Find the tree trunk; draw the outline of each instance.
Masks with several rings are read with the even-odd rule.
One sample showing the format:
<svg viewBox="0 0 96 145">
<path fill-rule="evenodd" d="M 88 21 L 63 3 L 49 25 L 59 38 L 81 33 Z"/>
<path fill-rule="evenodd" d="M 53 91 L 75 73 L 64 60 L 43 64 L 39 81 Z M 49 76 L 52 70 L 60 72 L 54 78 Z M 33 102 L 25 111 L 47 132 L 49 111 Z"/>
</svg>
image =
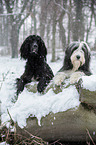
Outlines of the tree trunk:
<svg viewBox="0 0 96 145">
<path fill-rule="evenodd" d="M 43 40 L 44 38 L 45 31 L 46 17 L 47 17 L 46 14 L 47 16 L 46 5 L 46 0 L 41 1 L 43 0 L 41 0 L 40 3 L 41 7 L 40 20 L 40 35 Z"/>
<path fill-rule="evenodd" d="M 66 45 L 66 39 L 65 30 L 63 26 L 63 20 L 66 13 L 63 9 L 59 18 L 59 27 L 60 39 L 62 43 L 62 46 L 63 52 Z M 66 9 L 67 5 L 67 0 L 63 0 L 63 8 Z"/>
<path fill-rule="evenodd" d="M 65 13 L 66 12 L 62 12 L 62 13 L 59 19 L 59 27 L 60 39 L 62 42 L 62 44 L 63 52 L 66 45 L 66 39 L 65 30 L 63 26 L 63 20 Z"/>
<path fill-rule="evenodd" d="M 34 11 L 34 34 L 37 34 L 36 23 L 36 12 L 35 8 L 36 2 L 35 0 Z"/>
<path fill-rule="evenodd" d="M 49 37 L 50 30 L 50 27 L 51 19 L 48 19 L 47 28 L 47 46 L 49 49 L 49 39 L 50 35 Z"/>
<path fill-rule="evenodd" d="M 19 37 L 19 33 L 17 27 L 17 25 L 12 25 L 11 34 L 11 39 L 10 39 L 12 51 L 12 56 L 11 54 L 12 58 L 17 58 L 18 56 L 18 45 Z"/>
<path fill-rule="evenodd" d="M 73 41 L 84 40 L 84 26 L 83 19 L 84 21 L 83 17 L 83 15 L 82 11 L 83 13 L 82 7 L 83 9 L 83 4 L 82 0 L 81 1 L 79 0 L 74 0 L 76 7 L 75 11 L 76 11 L 75 21 L 73 23 Z"/>
<path fill-rule="evenodd" d="M 71 32 L 71 24 L 72 12 L 71 13 L 72 5 L 71 0 L 70 0 L 69 4 L 70 3 L 69 9 L 68 20 L 68 39 L 67 44 L 69 45 L 70 44 Z"/>
<path fill-rule="evenodd" d="M 91 18 L 90 22 L 89 27 L 87 25 L 87 33 L 86 38 L 86 42 L 88 42 L 89 33 L 91 29 L 92 22 L 93 14 L 91 14 Z"/>
<path fill-rule="evenodd" d="M 55 40 L 56 28 L 56 19 L 53 20 L 52 31 L 52 60 L 50 61 L 55 62 Z"/>
</svg>

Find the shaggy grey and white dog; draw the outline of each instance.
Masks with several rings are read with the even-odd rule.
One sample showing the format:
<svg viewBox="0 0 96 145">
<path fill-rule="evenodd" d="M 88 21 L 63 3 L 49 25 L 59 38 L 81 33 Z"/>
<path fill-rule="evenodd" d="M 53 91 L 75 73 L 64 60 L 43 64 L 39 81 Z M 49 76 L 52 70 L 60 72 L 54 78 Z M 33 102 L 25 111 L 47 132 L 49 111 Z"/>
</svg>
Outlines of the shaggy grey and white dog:
<svg viewBox="0 0 96 145">
<path fill-rule="evenodd" d="M 63 81 L 67 78 L 70 78 L 70 83 L 72 84 L 78 81 L 81 76 L 87 75 L 91 75 L 90 68 L 89 70 L 90 58 L 90 49 L 87 43 L 85 42 L 72 42 L 67 48 L 65 52 L 64 62 L 63 66 L 57 73 L 53 79 L 53 81 L 55 85 L 61 85 L 61 84 L 65 82 Z"/>
</svg>

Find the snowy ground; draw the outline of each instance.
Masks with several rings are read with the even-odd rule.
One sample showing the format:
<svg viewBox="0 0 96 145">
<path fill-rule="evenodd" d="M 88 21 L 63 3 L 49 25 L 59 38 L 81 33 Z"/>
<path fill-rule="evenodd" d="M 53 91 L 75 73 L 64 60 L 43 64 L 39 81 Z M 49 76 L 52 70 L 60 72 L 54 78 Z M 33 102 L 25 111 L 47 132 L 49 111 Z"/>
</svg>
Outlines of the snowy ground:
<svg viewBox="0 0 96 145">
<path fill-rule="evenodd" d="M 35 116 L 38 118 L 38 124 L 41 125 L 40 122 L 41 117 L 49 114 L 49 112 L 57 113 L 58 112 L 65 111 L 71 108 L 75 108 L 80 105 L 79 99 L 79 95 L 75 87 L 76 86 L 70 86 L 70 87 L 63 90 L 64 91 L 58 94 L 54 94 L 54 93 L 51 88 L 46 94 L 42 95 L 38 93 L 36 93 L 28 92 L 26 88 L 24 90 L 19 96 L 17 101 L 15 103 L 13 102 L 15 94 L 15 79 L 21 76 L 24 70 L 25 62 L 24 60 L 16 59 L 12 59 L 8 57 L 0 57 L 0 99 L 2 103 L 1 104 L 2 121 L 3 123 L 9 120 L 10 119 L 8 113 L 7 114 L 7 109 L 8 109 L 10 113 L 13 120 L 18 122 L 18 124 L 21 128 L 22 127 L 26 126 L 26 117 L 27 119 L 30 115 Z M 55 74 L 61 67 L 63 63 L 63 61 L 62 54 L 61 57 L 62 59 L 57 61 L 58 62 L 52 63 L 50 60 L 50 55 L 48 55 L 48 63 L 52 69 L 54 73 Z M 91 66 L 91 70 L 93 74 L 96 74 L 96 55 L 92 52 Z"/>
</svg>

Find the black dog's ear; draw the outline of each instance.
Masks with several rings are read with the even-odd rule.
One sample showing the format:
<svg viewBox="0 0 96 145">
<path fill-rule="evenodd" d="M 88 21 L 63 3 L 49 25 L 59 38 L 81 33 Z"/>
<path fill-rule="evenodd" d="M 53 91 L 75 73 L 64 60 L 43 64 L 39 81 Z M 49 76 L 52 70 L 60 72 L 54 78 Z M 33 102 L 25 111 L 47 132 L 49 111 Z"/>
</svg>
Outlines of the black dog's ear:
<svg viewBox="0 0 96 145">
<path fill-rule="evenodd" d="M 45 59 L 45 62 L 47 60 L 46 55 L 47 57 L 47 49 L 44 42 L 42 44 L 42 52 L 44 53 L 42 53 Z"/>
<path fill-rule="evenodd" d="M 24 58 L 26 60 L 28 58 L 30 49 L 30 41 L 31 37 L 30 39 L 31 36 L 30 36 L 26 38 L 21 46 L 20 50 L 21 56 L 21 58 Z"/>
<path fill-rule="evenodd" d="M 47 49 L 44 42 L 41 38 L 40 36 L 36 36 L 39 38 L 39 53 L 41 57 L 45 59 L 45 62 L 47 60 L 46 55 L 47 57 Z"/>
</svg>

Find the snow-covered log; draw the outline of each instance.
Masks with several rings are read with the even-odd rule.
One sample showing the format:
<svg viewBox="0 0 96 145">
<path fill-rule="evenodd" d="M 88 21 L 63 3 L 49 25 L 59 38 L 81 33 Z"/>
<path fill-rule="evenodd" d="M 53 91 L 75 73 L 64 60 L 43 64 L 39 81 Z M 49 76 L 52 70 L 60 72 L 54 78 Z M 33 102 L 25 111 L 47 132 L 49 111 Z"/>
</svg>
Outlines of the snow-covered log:
<svg viewBox="0 0 96 145">
<path fill-rule="evenodd" d="M 78 106 L 74 108 L 69 109 L 65 111 L 61 111 L 57 113 L 53 113 L 51 112 L 47 115 L 46 116 L 41 118 L 40 124 L 38 126 L 38 121 L 36 117 L 29 117 L 27 120 L 26 125 L 27 126 L 22 129 L 21 130 L 18 126 L 17 128 L 17 131 L 21 134 L 28 135 L 28 132 L 30 133 L 37 136 L 41 137 L 44 140 L 49 142 L 53 142 L 57 140 L 60 140 L 61 142 L 68 141 L 85 141 L 85 142 L 91 139 L 93 139 L 93 141 L 96 141 L 96 114 L 95 110 L 87 108 L 89 106 L 86 106 L 85 103 L 88 105 L 92 105 L 94 108 L 96 105 L 96 76 L 94 75 L 91 76 L 85 76 L 80 80 L 78 85 L 76 85 L 80 87 L 79 88 L 77 87 L 80 94 L 80 100 L 81 104 Z M 27 132 L 25 130 L 29 131 Z M 58 109 L 58 104 L 57 107 Z M 83 102 L 84 104 L 82 104 Z"/>
<path fill-rule="evenodd" d="M 81 102 L 87 104 L 88 105 L 92 105 L 90 106 L 96 107 L 96 75 L 91 75 L 93 76 L 85 76 L 81 78 L 83 79 L 81 79 L 79 87 L 80 99 Z"/>
<path fill-rule="evenodd" d="M 28 135 L 25 130 L 26 130 L 33 135 L 39 136 L 40 137 L 44 140 L 50 142 L 52 142 L 58 140 L 62 142 L 67 141 L 86 141 L 90 140 L 89 135 L 87 132 L 87 129 L 90 133 L 90 134 L 94 141 L 96 140 L 96 133 L 95 135 L 96 127 L 96 115 L 92 110 L 90 111 L 86 110 L 80 103 L 80 106 L 76 109 L 71 109 L 64 112 L 54 113 L 56 114 L 51 113 L 45 117 L 44 116 L 41 120 L 41 126 L 38 125 L 38 122 L 36 118 L 35 117 L 31 117 L 27 119 L 27 126 L 22 129 L 21 130 L 18 126 L 17 128 L 17 132 L 23 135 L 29 136 Z"/>
</svg>

